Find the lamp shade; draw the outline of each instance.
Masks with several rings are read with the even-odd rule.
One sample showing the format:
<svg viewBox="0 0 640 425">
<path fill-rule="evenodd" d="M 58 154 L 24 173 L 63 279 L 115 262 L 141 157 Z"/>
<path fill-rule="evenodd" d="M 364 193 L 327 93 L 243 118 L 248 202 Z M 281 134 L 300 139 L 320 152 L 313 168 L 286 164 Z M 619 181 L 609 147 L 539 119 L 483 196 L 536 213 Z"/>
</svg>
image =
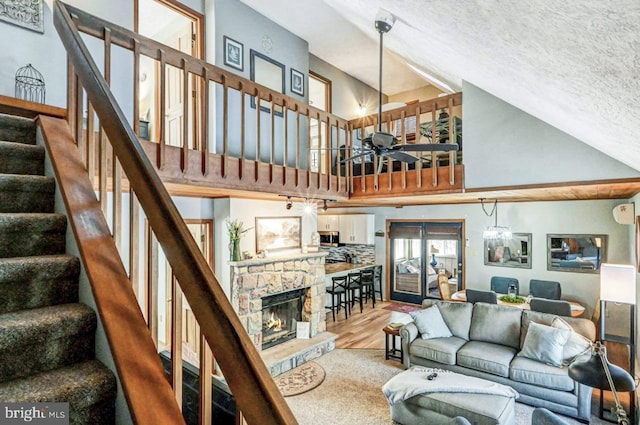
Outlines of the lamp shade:
<svg viewBox="0 0 640 425">
<path fill-rule="evenodd" d="M 631 304 L 636 304 L 636 273 L 634 267 L 630 265 L 608 264 L 601 264 L 600 277 L 600 299 L 607 301 Z"/>
</svg>

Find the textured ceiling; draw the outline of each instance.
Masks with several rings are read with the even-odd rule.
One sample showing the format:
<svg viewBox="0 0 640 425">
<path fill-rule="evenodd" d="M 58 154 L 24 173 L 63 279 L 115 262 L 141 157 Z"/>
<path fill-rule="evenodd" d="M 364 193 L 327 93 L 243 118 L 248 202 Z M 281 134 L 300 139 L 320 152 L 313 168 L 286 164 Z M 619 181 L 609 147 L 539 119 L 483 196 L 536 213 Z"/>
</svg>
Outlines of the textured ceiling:
<svg viewBox="0 0 640 425">
<path fill-rule="evenodd" d="M 242 0 L 248 5 L 308 41 L 312 53 L 376 88 L 377 82 L 377 33 L 372 25 L 379 9 L 384 8 L 399 19 L 385 38 L 385 46 L 400 64 L 406 60 L 459 91 L 463 79 L 640 171 L 640 0 L 623 0 L 608 2 L 589 0 L 535 0 L 511 2 L 498 0 L 315 0 Z M 411 71 L 392 71 L 389 60 L 385 58 L 384 93 L 391 94 L 426 84 Z"/>
</svg>

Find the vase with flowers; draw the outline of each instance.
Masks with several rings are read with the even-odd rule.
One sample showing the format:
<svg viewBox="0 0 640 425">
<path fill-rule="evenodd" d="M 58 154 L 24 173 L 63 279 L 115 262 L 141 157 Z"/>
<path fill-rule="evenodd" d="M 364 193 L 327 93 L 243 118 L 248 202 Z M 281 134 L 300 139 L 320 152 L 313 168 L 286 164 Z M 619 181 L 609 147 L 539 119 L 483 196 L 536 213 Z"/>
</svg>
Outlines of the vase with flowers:
<svg viewBox="0 0 640 425">
<path fill-rule="evenodd" d="M 226 225 L 230 241 L 229 248 L 231 261 L 241 261 L 240 240 L 241 236 L 245 233 L 252 229 L 250 228 L 244 228 L 243 222 L 236 219 L 226 219 Z"/>
</svg>

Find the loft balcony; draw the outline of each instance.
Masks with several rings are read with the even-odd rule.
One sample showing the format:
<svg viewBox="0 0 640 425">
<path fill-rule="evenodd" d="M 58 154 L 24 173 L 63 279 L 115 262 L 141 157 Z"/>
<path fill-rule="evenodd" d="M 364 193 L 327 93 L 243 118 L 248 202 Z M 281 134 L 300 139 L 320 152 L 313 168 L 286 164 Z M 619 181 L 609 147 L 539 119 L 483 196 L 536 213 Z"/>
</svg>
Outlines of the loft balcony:
<svg viewBox="0 0 640 425">
<path fill-rule="evenodd" d="M 360 160 L 340 162 L 346 156 L 352 156 L 362 144 L 362 137 L 377 128 L 377 116 L 370 116 L 349 121 L 319 109 L 128 30 L 69 7 L 79 31 L 93 37 L 91 45 L 102 44 L 101 49 L 92 49 L 94 60 L 102 64 L 105 79 L 115 92 L 122 92 L 122 84 L 130 88 L 131 97 L 118 99 L 122 108 L 129 111 L 129 122 L 162 180 L 173 193 L 207 196 L 256 196 L 267 198 L 282 195 L 342 201 L 352 197 L 372 197 L 407 196 L 407 190 L 419 194 L 462 192 L 462 153 L 426 153 L 412 166 L 383 158 L 362 156 Z M 449 142 L 442 135 L 445 128 L 453 128 L 452 135 L 461 142 L 460 113 L 461 93 L 407 106 L 382 114 L 383 129 L 394 132 L 400 143 L 432 143 Z M 90 174 L 105 173 L 110 176 L 118 171 L 111 164 L 109 149 L 91 104 L 71 76 L 69 119 Z M 117 58 L 117 81 L 111 77 L 116 71 Z M 442 120 L 443 111 L 450 117 Z"/>
</svg>

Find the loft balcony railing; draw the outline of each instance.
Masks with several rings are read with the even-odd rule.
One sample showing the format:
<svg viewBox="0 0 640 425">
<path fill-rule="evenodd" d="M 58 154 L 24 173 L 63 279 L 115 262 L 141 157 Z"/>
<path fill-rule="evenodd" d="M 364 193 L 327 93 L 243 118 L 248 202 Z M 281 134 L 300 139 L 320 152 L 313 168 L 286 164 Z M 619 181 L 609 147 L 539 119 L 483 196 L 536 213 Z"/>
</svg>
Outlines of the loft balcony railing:
<svg viewBox="0 0 640 425">
<path fill-rule="evenodd" d="M 332 159 L 337 155 L 338 146 L 351 146 L 349 123 L 343 119 L 229 72 L 165 45 L 85 13 L 72 7 L 68 7 L 78 31 L 90 35 L 93 56 L 102 55 L 101 64 L 105 80 L 111 85 L 114 73 L 118 73 L 115 89 L 133 96 L 119 98 L 121 105 L 130 112 L 128 119 L 165 183 L 187 184 L 220 189 L 245 190 L 291 195 L 305 194 L 311 198 L 347 198 L 348 188 L 344 174 L 331 172 Z M 70 81 L 72 104 L 69 118 L 78 136 L 80 149 L 86 157 L 90 174 L 102 167 L 96 154 L 102 136 L 91 135 L 95 122 L 93 106 L 82 98 L 83 93 L 74 89 L 74 81 Z"/>
<path fill-rule="evenodd" d="M 381 116 L 382 124 L 380 128 L 395 135 L 400 144 L 441 143 L 456 143 L 460 146 L 458 152 L 410 152 L 419 156 L 419 160 L 411 165 L 380 157 L 366 158 L 363 154 L 361 159 L 349 165 L 350 198 L 366 198 L 387 197 L 395 195 L 405 196 L 409 193 L 417 195 L 441 192 L 461 191 L 463 186 L 462 145 L 462 120 L 461 116 L 462 94 L 456 93 L 427 101 L 417 102 L 385 112 Z M 353 140 L 354 146 L 360 145 L 359 140 L 379 128 L 377 114 L 349 121 L 350 128 L 354 130 Z"/>
</svg>

